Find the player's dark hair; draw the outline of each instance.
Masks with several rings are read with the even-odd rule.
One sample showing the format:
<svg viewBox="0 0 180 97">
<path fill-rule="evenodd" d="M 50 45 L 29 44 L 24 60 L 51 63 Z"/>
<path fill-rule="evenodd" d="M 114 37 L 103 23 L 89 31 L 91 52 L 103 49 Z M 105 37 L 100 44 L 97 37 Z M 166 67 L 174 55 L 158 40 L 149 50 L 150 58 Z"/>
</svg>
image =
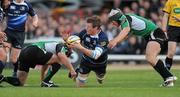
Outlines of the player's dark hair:
<svg viewBox="0 0 180 97">
<path fill-rule="evenodd" d="M 85 22 L 90 23 L 92 23 L 93 28 L 97 27 L 99 29 L 101 26 L 101 21 L 99 16 L 94 16 L 87 18 L 87 21 Z"/>
</svg>

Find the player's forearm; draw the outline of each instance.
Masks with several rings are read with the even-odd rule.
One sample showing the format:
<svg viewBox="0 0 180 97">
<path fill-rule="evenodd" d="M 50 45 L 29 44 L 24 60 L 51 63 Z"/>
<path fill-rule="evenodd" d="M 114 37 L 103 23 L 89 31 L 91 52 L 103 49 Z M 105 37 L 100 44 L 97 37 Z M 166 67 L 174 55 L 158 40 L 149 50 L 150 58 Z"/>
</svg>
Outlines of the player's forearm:
<svg viewBox="0 0 180 97">
<path fill-rule="evenodd" d="M 33 26 L 36 27 L 38 26 L 38 16 L 36 15 L 32 17 L 33 21 Z"/>
<path fill-rule="evenodd" d="M 86 55 L 90 57 L 92 54 L 92 50 L 87 49 L 84 47 L 80 47 L 82 48 L 79 48 L 80 51 Z"/>
<path fill-rule="evenodd" d="M 115 39 L 118 43 L 123 41 L 128 35 L 129 31 L 130 33 L 130 29 L 131 28 L 127 27 L 123 29 L 118 35 Z"/>
<path fill-rule="evenodd" d="M 167 29 L 167 25 L 169 14 L 168 13 L 164 13 L 162 20 L 162 29 L 164 32 L 168 32 L 165 30 Z"/>
<path fill-rule="evenodd" d="M 65 54 L 58 53 L 58 57 L 60 62 L 62 62 L 60 63 L 66 66 L 67 69 L 68 67 L 69 71 L 74 71 L 74 69 L 68 58 L 67 58 Z"/>
</svg>

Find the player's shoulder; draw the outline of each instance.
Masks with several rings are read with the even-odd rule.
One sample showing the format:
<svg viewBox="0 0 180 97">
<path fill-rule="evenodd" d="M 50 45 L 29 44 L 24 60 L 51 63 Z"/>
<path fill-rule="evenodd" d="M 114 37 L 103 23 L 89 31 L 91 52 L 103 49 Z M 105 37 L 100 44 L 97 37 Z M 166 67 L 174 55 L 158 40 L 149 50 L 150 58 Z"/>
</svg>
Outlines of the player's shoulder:
<svg viewBox="0 0 180 97">
<path fill-rule="evenodd" d="M 78 36 L 81 38 L 86 35 L 87 32 L 86 29 L 83 29 L 79 34 L 78 32 Z"/>
<path fill-rule="evenodd" d="M 86 31 L 88 30 L 84 29 L 79 33 L 83 34 L 82 33 L 84 34 L 88 32 Z"/>
<path fill-rule="evenodd" d="M 24 2 L 28 7 L 32 7 L 31 3 L 25 0 Z"/>
<path fill-rule="evenodd" d="M 101 30 L 99 34 L 99 38 L 102 39 L 108 39 L 107 34 L 103 31 Z"/>
<path fill-rule="evenodd" d="M 24 4 L 25 3 L 29 5 L 30 3 L 28 1 L 24 0 Z"/>
</svg>

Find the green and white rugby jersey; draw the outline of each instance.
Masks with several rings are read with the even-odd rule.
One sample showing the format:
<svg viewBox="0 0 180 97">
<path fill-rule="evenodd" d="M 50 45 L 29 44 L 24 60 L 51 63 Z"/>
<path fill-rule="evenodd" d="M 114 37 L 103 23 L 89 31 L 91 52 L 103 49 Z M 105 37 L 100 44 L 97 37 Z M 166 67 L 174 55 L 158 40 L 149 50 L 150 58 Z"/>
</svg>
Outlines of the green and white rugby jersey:
<svg viewBox="0 0 180 97">
<path fill-rule="evenodd" d="M 122 29 L 126 27 L 130 27 L 131 29 L 130 33 L 132 33 L 134 35 L 145 37 L 149 35 L 150 35 L 150 33 L 154 31 L 154 30 L 158 28 L 153 22 L 149 20 L 139 16 L 132 14 L 125 14 L 127 15 L 122 15 L 119 19 L 119 21 L 118 21 L 121 26 Z M 129 16 L 131 18 L 126 18 Z"/>
<path fill-rule="evenodd" d="M 67 50 L 67 46 L 66 48 L 62 43 L 60 47 L 59 45 L 57 49 L 57 44 L 58 45 L 61 44 L 55 41 L 47 41 L 49 42 L 45 41 L 40 41 L 42 42 L 38 42 L 31 44 L 37 46 L 38 47 L 42 50 L 46 52 L 50 52 L 54 54 L 58 53 L 56 52 L 58 48 L 59 49 L 60 49 L 60 51 L 64 53 L 64 55 Z M 59 51 L 59 50 L 58 50 L 58 51 Z"/>
</svg>

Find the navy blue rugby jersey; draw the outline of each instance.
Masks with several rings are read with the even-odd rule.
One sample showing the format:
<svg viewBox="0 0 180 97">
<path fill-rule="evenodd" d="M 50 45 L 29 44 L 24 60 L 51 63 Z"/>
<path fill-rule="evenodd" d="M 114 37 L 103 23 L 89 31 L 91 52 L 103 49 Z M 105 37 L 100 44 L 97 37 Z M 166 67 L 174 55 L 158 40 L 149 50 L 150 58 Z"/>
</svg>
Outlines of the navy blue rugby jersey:
<svg viewBox="0 0 180 97">
<path fill-rule="evenodd" d="M 108 39 L 106 34 L 101 30 L 98 34 L 94 36 L 88 35 L 86 30 L 82 30 L 78 35 L 81 39 L 81 44 L 86 48 L 91 50 L 95 50 L 96 47 L 99 47 L 103 49 L 103 52 L 99 58 L 97 59 L 96 60 L 90 57 L 85 55 L 84 53 L 83 55 L 83 59 L 93 64 L 103 64 L 107 62 L 108 54 L 108 46 L 107 48 L 108 43 Z"/>
<path fill-rule="evenodd" d="M 33 16 L 37 15 L 36 14 L 34 10 L 33 9 L 31 4 L 25 1 L 21 3 L 17 3 L 17 2 L 13 0 L 13 2 L 12 0 L 8 8 L 4 10 L 6 11 L 5 12 L 7 19 L 7 28 L 13 30 L 20 31 L 24 32 L 25 28 L 25 24 L 28 17 L 28 15 Z"/>
<path fill-rule="evenodd" d="M 0 22 L 2 22 L 4 17 L 4 13 L 2 8 L 0 6 Z"/>
</svg>

